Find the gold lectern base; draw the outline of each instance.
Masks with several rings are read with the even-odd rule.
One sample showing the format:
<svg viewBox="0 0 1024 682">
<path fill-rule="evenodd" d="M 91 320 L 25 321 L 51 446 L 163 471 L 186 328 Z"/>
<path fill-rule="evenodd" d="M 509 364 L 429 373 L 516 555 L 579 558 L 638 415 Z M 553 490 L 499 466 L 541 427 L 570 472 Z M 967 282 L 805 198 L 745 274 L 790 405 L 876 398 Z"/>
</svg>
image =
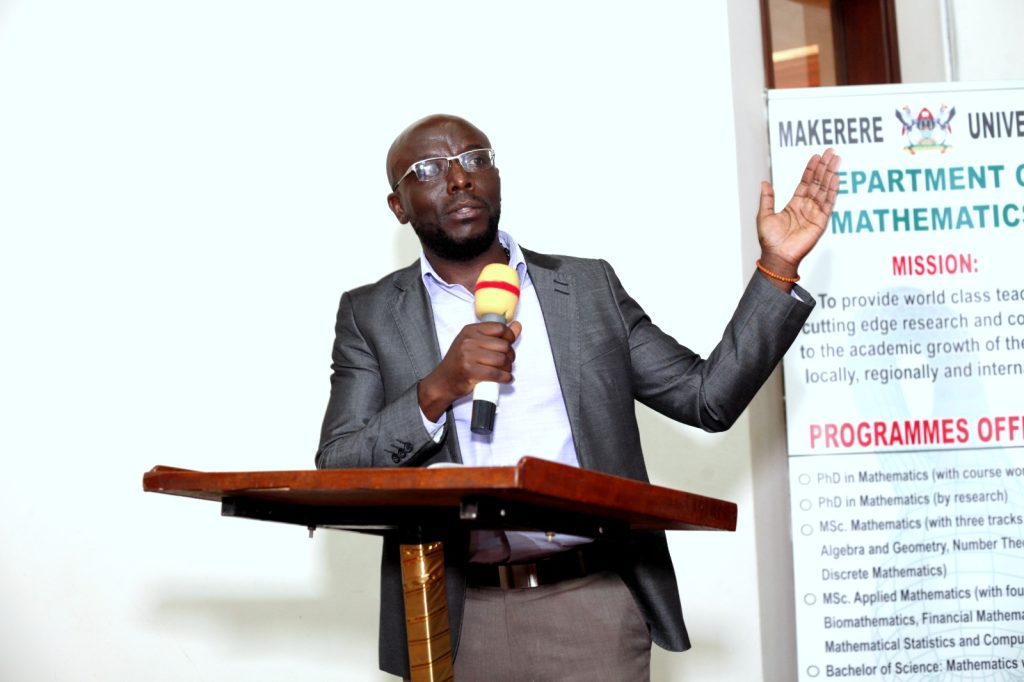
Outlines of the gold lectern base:
<svg viewBox="0 0 1024 682">
<path fill-rule="evenodd" d="M 450 682 L 454 680 L 451 651 L 447 602 L 446 597 L 443 546 L 441 542 L 419 544 L 402 544 L 400 550 L 408 647 L 412 682 Z"/>
</svg>

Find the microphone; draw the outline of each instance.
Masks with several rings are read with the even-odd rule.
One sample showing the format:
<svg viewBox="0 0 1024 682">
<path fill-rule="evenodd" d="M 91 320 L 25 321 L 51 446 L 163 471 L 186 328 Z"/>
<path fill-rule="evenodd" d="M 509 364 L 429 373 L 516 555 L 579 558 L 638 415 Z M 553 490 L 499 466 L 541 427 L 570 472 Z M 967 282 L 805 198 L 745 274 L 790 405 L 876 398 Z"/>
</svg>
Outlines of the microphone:
<svg viewBox="0 0 1024 682">
<path fill-rule="evenodd" d="M 484 267 L 475 285 L 475 312 L 478 319 L 483 322 L 499 322 L 506 325 L 513 320 L 519 296 L 519 279 L 517 271 L 505 264 L 493 263 Z M 499 383 L 490 381 L 479 383 L 474 387 L 471 423 L 470 427 L 472 432 L 478 434 L 492 434 L 499 393 Z"/>
</svg>

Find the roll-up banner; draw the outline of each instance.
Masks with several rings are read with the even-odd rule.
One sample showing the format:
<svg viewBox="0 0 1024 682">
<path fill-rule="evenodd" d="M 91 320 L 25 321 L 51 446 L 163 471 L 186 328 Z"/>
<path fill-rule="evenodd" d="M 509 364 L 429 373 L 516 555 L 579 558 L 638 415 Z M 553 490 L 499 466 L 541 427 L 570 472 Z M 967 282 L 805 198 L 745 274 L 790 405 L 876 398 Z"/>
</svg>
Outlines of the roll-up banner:
<svg viewBox="0 0 1024 682">
<path fill-rule="evenodd" d="M 825 235 L 801 267 L 802 282 L 818 304 L 784 362 L 787 409 L 799 679 L 988 680 L 1024 679 L 1024 82 L 862 87 L 771 91 L 768 100 L 773 176 L 778 187 L 795 185 L 811 153 L 833 146 L 843 159 L 837 203 Z"/>
</svg>

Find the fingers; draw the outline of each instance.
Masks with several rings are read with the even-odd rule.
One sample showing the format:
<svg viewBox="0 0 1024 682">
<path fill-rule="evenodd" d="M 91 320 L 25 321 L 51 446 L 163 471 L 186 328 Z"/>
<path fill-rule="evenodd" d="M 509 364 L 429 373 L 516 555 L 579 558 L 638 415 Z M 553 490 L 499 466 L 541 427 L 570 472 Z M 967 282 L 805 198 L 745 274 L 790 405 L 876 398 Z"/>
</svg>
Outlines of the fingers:
<svg viewBox="0 0 1024 682">
<path fill-rule="evenodd" d="M 467 324 L 453 341 L 438 368 L 445 377 L 454 399 L 467 394 L 481 381 L 494 381 L 500 383 L 509 383 L 513 381 L 512 368 L 516 355 L 513 347 L 522 326 L 517 321 L 508 326 L 494 322 Z"/>
<path fill-rule="evenodd" d="M 810 195 L 816 183 L 816 172 L 821 162 L 821 157 L 815 153 L 809 161 L 803 172 L 801 179 L 794 193 L 794 198 L 802 198 Z"/>
<path fill-rule="evenodd" d="M 433 421 L 456 400 L 472 392 L 478 382 L 489 381 L 505 384 L 513 382 L 512 368 L 516 355 L 513 346 L 523 327 L 516 321 L 507 326 L 496 322 L 478 323 L 466 325 L 455 338 L 437 367 L 418 384 L 418 398 L 424 414 Z"/>
<path fill-rule="evenodd" d="M 453 344 L 453 349 L 461 336 L 466 333 L 465 339 L 463 343 L 467 355 L 472 361 L 485 366 L 500 368 L 510 372 L 511 366 L 515 359 L 515 351 L 512 346 L 517 337 L 516 329 L 499 323 L 482 323 L 467 326 Z M 521 325 L 516 321 L 517 329 L 521 331 Z"/>
<path fill-rule="evenodd" d="M 488 348 L 509 347 L 515 342 L 521 332 L 522 326 L 519 321 L 514 321 L 508 325 L 492 322 L 467 325 L 460 334 L 461 337 L 464 332 L 469 338 L 479 334 L 481 338 L 481 343 L 486 343 Z M 487 342 L 486 339 L 492 339 L 494 343 Z"/>
<path fill-rule="evenodd" d="M 762 218 L 770 216 L 774 213 L 775 197 L 773 189 L 770 183 L 762 181 L 760 191 L 760 197 L 758 213 L 758 217 Z"/>
<path fill-rule="evenodd" d="M 841 163 L 840 157 L 834 154 L 833 149 L 828 149 L 823 157 L 822 164 L 824 168 L 819 179 L 818 188 L 815 199 L 823 211 L 830 213 L 837 197 L 839 185 L 838 169 Z"/>
<path fill-rule="evenodd" d="M 842 159 L 829 147 L 822 155 L 814 155 L 806 167 L 794 197 L 803 197 L 812 201 L 826 214 L 831 212 L 838 192 L 839 183 L 838 172 Z"/>
<path fill-rule="evenodd" d="M 809 161 L 802 175 L 801 186 L 798 190 L 802 189 L 806 192 L 811 192 L 830 187 L 834 183 L 838 182 L 837 173 L 841 163 L 841 158 L 829 147 L 822 155 L 815 154 Z"/>
</svg>

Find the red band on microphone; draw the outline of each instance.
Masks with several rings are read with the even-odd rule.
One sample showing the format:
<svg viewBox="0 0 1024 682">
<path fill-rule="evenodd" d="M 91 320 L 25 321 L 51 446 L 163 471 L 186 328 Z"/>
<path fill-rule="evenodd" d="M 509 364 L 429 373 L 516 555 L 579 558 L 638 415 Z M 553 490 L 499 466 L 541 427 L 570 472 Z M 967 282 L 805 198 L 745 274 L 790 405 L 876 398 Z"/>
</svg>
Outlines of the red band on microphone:
<svg viewBox="0 0 1024 682">
<path fill-rule="evenodd" d="M 504 290 L 513 294 L 518 298 L 520 294 L 520 288 L 507 282 L 501 281 L 480 281 L 476 283 L 474 293 L 479 291 L 482 289 L 495 288 Z"/>
</svg>

